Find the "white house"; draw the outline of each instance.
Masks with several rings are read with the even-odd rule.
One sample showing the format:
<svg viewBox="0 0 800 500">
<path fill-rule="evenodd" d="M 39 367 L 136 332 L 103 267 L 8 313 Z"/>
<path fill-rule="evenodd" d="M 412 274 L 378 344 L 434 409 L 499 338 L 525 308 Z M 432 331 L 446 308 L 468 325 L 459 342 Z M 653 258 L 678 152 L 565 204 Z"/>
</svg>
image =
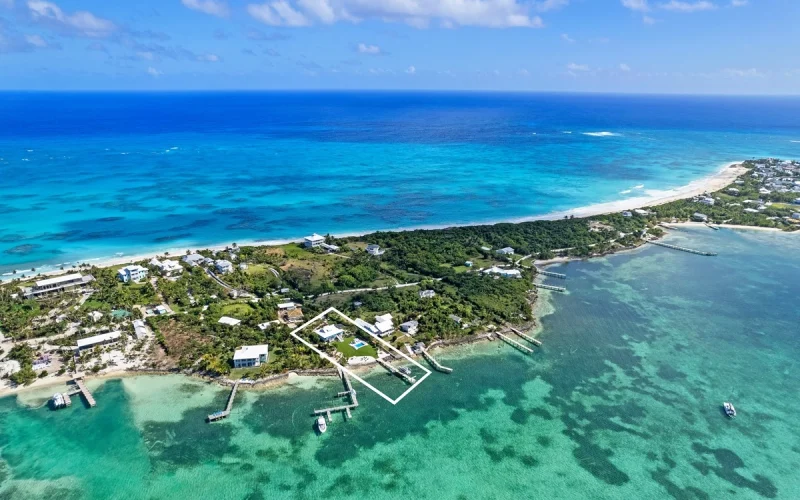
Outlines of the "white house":
<svg viewBox="0 0 800 500">
<path fill-rule="evenodd" d="M 740 192 L 739 189 L 735 188 L 728 188 L 727 192 L 732 195 L 737 196 L 738 196 Z"/>
<path fill-rule="evenodd" d="M 702 197 L 698 199 L 698 202 L 705 205 L 712 206 L 715 204 L 715 200 L 713 198 L 709 197 Z"/>
<path fill-rule="evenodd" d="M 435 297 L 436 294 L 434 290 L 423 290 L 419 292 L 419 297 L 422 298 L 431 298 Z"/>
<path fill-rule="evenodd" d="M 375 321 L 375 328 L 379 336 L 385 336 L 394 331 L 394 327 L 391 314 L 387 314 L 376 316 Z"/>
<path fill-rule="evenodd" d="M 495 266 L 490 268 L 483 271 L 484 273 L 489 274 L 497 275 L 506 278 L 521 278 L 521 272 L 516 269 L 505 269 Z"/>
<path fill-rule="evenodd" d="M 325 237 L 315 233 L 310 236 L 304 237 L 304 246 L 307 248 L 313 248 L 318 247 L 325 243 Z"/>
<path fill-rule="evenodd" d="M 370 244 L 365 249 L 367 253 L 373 256 L 379 256 L 385 253 L 385 250 L 380 248 L 380 246 L 376 244 Z"/>
<path fill-rule="evenodd" d="M 148 270 L 142 266 L 138 265 L 131 265 L 122 268 L 118 271 L 117 275 L 120 280 L 125 283 L 130 282 L 138 282 L 141 280 L 146 278 L 148 274 Z"/>
<path fill-rule="evenodd" d="M 153 258 L 148 264 L 159 269 L 160 273 L 164 276 L 169 276 L 183 272 L 183 268 L 177 261 L 168 259 L 161 261 L 155 258 Z"/>
<path fill-rule="evenodd" d="M 95 322 L 99 321 L 103 316 L 102 312 L 97 311 L 93 311 L 88 314 L 88 316 Z"/>
<path fill-rule="evenodd" d="M 707 222 L 708 220 L 708 216 L 704 214 L 700 213 L 694 213 L 691 218 L 692 220 L 700 222 Z"/>
<path fill-rule="evenodd" d="M 623 217 L 632 217 L 632 212 L 628 211 L 623 211 L 621 213 Z"/>
<path fill-rule="evenodd" d="M 203 264 L 206 258 L 206 257 L 196 253 L 191 253 L 193 254 L 185 255 L 180 259 L 190 265 L 195 266 Z"/>
<path fill-rule="evenodd" d="M 235 350 L 233 359 L 235 368 L 250 367 L 256 367 L 268 361 L 268 345 L 264 344 L 265 345 L 259 345 L 243 346 Z"/>
<path fill-rule="evenodd" d="M 417 320 L 413 320 L 400 324 L 400 330 L 409 335 L 415 335 L 418 331 L 418 327 L 419 325 Z"/>
<path fill-rule="evenodd" d="M 233 272 L 233 264 L 227 260 L 221 259 L 215 261 L 215 267 L 218 272 L 224 274 L 228 273 Z"/>
<path fill-rule="evenodd" d="M 226 316 L 222 316 L 219 320 L 218 323 L 223 324 L 230 326 L 236 326 L 240 324 L 241 320 Z"/>
<path fill-rule="evenodd" d="M 321 341 L 330 343 L 335 340 L 342 341 L 344 331 L 336 325 L 329 324 L 315 330 L 315 333 L 320 337 Z"/>
<path fill-rule="evenodd" d="M 650 212 L 646 210 L 640 209 L 635 209 L 634 212 L 635 213 L 638 215 L 642 216 L 646 216 L 650 214 Z"/>
<path fill-rule="evenodd" d="M 80 351 L 86 349 L 92 348 L 98 345 L 109 344 L 118 341 L 122 335 L 119 331 L 115 331 L 86 338 L 77 340 L 77 350 Z"/>
<path fill-rule="evenodd" d="M 505 247 L 496 251 L 497 254 L 502 255 L 514 255 L 515 252 L 513 248 L 509 247 Z"/>
<path fill-rule="evenodd" d="M 148 335 L 148 331 L 143 320 L 134 320 L 133 323 L 135 334 L 138 340 L 144 338 Z"/>
<path fill-rule="evenodd" d="M 371 324 L 360 318 L 356 318 L 354 322 L 356 323 L 356 325 L 370 333 L 374 334 L 378 333 L 374 325 Z"/>
</svg>

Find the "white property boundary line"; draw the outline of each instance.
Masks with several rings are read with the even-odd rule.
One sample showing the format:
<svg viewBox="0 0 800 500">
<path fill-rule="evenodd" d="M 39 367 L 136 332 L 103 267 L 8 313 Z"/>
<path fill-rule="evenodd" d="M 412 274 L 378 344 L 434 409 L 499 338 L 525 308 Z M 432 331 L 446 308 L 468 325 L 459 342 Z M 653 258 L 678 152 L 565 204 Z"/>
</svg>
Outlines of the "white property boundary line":
<svg viewBox="0 0 800 500">
<path fill-rule="evenodd" d="M 315 352 L 322 358 L 328 361 L 360 382 L 393 405 L 397 404 L 426 378 L 431 375 L 431 371 L 412 359 L 404 353 L 374 334 L 361 327 L 353 320 L 343 313 L 333 307 L 331 307 L 294 330 L 289 334 L 293 337 Z M 391 398 L 339 363 L 327 354 L 316 347 L 298 335 L 297 333 L 313 323 L 325 317 L 332 312 L 334 312 L 357 328 L 371 336 L 390 350 L 398 354 L 414 365 L 426 373 L 395 400 Z"/>
</svg>

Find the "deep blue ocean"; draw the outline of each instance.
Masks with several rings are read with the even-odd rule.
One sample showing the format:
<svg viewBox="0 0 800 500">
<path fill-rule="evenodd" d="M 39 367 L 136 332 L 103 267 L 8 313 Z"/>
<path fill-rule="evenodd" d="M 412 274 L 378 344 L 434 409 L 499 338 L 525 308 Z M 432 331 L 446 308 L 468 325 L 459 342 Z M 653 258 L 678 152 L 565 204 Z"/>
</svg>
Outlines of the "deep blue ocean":
<svg viewBox="0 0 800 500">
<path fill-rule="evenodd" d="M 296 238 L 312 232 L 335 233 L 516 219 L 616 200 L 680 186 L 717 171 L 727 162 L 765 156 L 800 159 L 800 98 L 649 96 L 521 93 L 239 92 L 235 93 L 0 93 L 0 274 L 36 267 L 39 272 L 63 264 L 154 251 L 224 243 Z"/>
</svg>

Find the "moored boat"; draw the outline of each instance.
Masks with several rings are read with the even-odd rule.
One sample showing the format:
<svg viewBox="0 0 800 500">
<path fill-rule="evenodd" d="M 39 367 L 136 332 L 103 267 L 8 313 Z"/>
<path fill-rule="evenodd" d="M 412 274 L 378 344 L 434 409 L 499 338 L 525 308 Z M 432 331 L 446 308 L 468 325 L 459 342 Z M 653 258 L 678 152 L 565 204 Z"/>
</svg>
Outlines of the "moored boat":
<svg viewBox="0 0 800 500">
<path fill-rule="evenodd" d="M 320 433 L 325 433 L 327 429 L 327 425 L 324 417 L 323 416 L 319 416 L 317 420 L 317 426 Z"/>
<path fill-rule="evenodd" d="M 728 417 L 732 418 L 736 416 L 736 412 L 735 408 L 732 404 L 728 402 L 724 402 L 723 404 L 723 408 L 725 412 Z"/>
</svg>

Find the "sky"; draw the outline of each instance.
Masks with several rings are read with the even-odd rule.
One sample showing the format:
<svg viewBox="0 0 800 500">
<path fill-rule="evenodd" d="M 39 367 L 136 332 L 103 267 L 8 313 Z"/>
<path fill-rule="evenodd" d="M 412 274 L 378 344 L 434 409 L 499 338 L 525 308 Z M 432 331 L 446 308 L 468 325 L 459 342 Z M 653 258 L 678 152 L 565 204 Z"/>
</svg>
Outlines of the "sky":
<svg viewBox="0 0 800 500">
<path fill-rule="evenodd" d="M 0 90 L 177 90 L 272 89 L 429 89 L 723 94 L 800 94 L 800 0 L 135 0 L 0 0 Z"/>
</svg>

